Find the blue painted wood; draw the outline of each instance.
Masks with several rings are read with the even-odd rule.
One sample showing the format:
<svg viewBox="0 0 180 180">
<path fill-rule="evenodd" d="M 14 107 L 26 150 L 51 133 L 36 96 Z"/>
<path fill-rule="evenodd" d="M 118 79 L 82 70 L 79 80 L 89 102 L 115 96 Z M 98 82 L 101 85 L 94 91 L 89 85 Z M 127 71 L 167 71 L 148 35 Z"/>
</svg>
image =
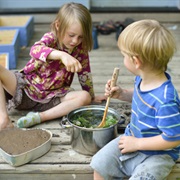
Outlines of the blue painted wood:
<svg viewBox="0 0 180 180">
<path fill-rule="evenodd" d="M 20 34 L 18 29 L 14 29 L 15 33 L 15 34 L 11 43 L 9 44 L 3 44 L 3 42 L 0 42 L 0 52 L 2 53 L 6 52 L 9 53 L 9 69 L 15 69 L 16 67 L 18 57 L 20 50 Z M 2 34 L 6 31 L 6 32 L 9 31 L 9 33 L 12 33 L 12 30 L 0 30 Z M 1 36 L 0 38 L 1 40 Z"/>
<path fill-rule="evenodd" d="M 7 19 L 7 21 L 6 25 L 0 24 L 0 30 L 17 29 L 19 29 L 20 33 L 20 46 L 28 46 L 28 44 L 34 32 L 34 18 L 33 16 L 0 16 L 0 21 L 4 17 Z M 28 18 L 27 22 L 23 23 L 26 24 L 22 26 L 18 25 L 18 21 L 19 21 L 23 18 L 25 17 L 29 17 Z M 10 24 L 10 23 L 8 24 L 8 19 L 12 19 L 11 20 L 10 22 L 12 21 L 17 22 L 16 25 L 16 26 Z"/>
</svg>

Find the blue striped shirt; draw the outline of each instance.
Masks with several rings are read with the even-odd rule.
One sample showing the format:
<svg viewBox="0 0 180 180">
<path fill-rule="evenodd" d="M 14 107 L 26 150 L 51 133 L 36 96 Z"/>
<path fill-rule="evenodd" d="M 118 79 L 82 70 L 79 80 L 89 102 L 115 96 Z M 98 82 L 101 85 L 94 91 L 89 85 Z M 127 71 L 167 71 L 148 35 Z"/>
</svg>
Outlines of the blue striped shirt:
<svg viewBox="0 0 180 180">
<path fill-rule="evenodd" d="M 168 80 L 159 87 L 155 89 L 148 91 L 143 92 L 140 89 L 141 78 L 138 75 L 135 80 L 134 92 L 132 102 L 131 123 L 126 127 L 125 134 L 129 136 L 132 135 L 138 138 L 150 137 L 154 136 L 161 135 L 164 140 L 169 141 L 176 141 L 180 140 L 180 101 L 177 92 L 172 84 L 170 75 L 166 73 Z M 180 151 L 180 146 L 171 149 L 158 151 L 140 151 L 149 155 L 164 154 L 168 154 L 175 160 L 179 159 Z"/>
</svg>

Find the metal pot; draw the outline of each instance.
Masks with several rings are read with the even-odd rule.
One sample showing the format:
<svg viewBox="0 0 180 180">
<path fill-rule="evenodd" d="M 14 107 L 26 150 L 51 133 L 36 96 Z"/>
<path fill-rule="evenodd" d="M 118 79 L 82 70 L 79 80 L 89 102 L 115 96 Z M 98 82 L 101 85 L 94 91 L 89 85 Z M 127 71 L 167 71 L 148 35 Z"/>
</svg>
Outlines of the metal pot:
<svg viewBox="0 0 180 180">
<path fill-rule="evenodd" d="M 71 145 L 73 149 L 79 153 L 87 155 L 93 155 L 100 149 L 109 142 L 117 136 L 117 124 L 122 123 L 124 122 L 124 119 L 121 119 L 121 115 L 111 108 L 108 108 L 107 116 L 108 115 L 113 115 L 118 121 L 116 125 L 115 123 L 114 125 L 107 128 L 88 128 L 80 127 L 74 124 L 73 124 L 72 120 L 74 116 L 85 111 L 89 111 L 89 110 L 93 111 L 93 115 L 94 114 L 101 112 L 103 117 L 104 109 L 105 111 L 105 106 L 93 105 L 89 105 L 91 106 L 86 106 L 76 109 L 72 111 L 67 115 L 66 119 L 63 120 L 61 124 L 64 127 L 72 127 L 71 140 Z M 99 119 L 99 125 L 100 123 L 102 119 Z M 68 125 L 63 125 L 63 124 L 67 123 L 68 121 Z"/>
</svg>

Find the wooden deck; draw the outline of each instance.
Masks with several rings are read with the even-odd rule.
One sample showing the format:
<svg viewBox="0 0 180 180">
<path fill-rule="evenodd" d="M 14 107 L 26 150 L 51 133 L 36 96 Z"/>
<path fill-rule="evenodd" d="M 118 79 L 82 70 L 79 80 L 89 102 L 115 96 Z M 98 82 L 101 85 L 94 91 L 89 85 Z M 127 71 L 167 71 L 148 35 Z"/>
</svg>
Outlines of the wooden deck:
<svg viewBox="0 0 180 180">
<path fill-rule="evenodd" d="M 9 165 L 0 158 L 0 179 L 3 180 L 17 179 L 24 180 L 24 179 L 29 180 L 35 179 L 44 180 L 53 180 L 60 179 L 64 180 L 75 179 L 85 179 L 89 180 L 92 179 L 92 171 L 89 165 L 91 158 L 87 156 L 81 155 L 72 150 L 70 144 L 70 129 L 63 129 L 59 124 L 59 120 L 56 120 L 36 126 L 36 128 L 42 128 L 50 130 L 53 134 L 51 150 L 46 154 L 40 158 L 32 162 L 22 166 L 18 167 L 13 167 Z M 18 113 L 13 113 L 12 119 L 16 121 L 20 114 Z"/>
<path fill-rule="evenodd" d="M 49 130 L 53 133 L 52 142 L 52 146 L 49 152 L 41 157 L 27 164 L 18 167 L 14 167 L 8 164 L 0 156 L 0 180 L 30 180 L 75 180 L 73 179 L 80 180 L 93 180 L 93 171 L 89 165 L 92 157 L 90 156 L 80 154 L 76 152 L 71 148 L 70 139 L 71 128 L 67 128 L 65 129 L 61 127 L 59 123 L 61 119 L 55 119 L 57 120 L 47 122 L 40 125 L 35 126 L 34 128 L 41 128 Z M 177 163 L 169 176 L 168 180 L 180 180 L 180 163 Z M 19 117 L 26 114 L 26 112 L 21 112 L 15 111 L 10 113 L 12 120 L 16 122 Z M 111 102 L 111 106 L 112 105 L 117 102 Z"/>
<path fill-rule="evenodd" d="M 60 119 L 57 119 L 52 121 L 38 125 L 32 128 L 42 128 L 50 130 L 53 134 L 52 142 L 52 146 L 49 152 L 43 156 L 25 165 L 18 167 L 13 167 L 8 164 L 0 157 L 0 180 L 9 180 L 14 179 L 25 180 L 69 180 L 73 179 L 80 180 L 93 180 L 93 171 L 90 167 L 89 164 L 91 160 L 91 156 L 82 155 L 76 152 L 71 148 L 70 141 L 70 129 L 64 129 L 59 125 Z M 132 87 L 134 77 L 124 68 L 122 58 L 116 44 L 115 33 L 108 35 L 98 35 L 99 48 L 90 52 L 91 65 L 92 69 L 94 83 L 94 87 L 96 94 L 104 93 L 104 86 L 107 80 L 111 77 L 114 67 L 120 67 L 120 73 L 118 81 L 119 84 L 124 87 Z M 29 59 L 29 52 L 30 46 L 44 34 L 49 28 L 49 22 L 40 23 L 36 21 L 35 28 L 35 32 L 28 47 L 22 49 L 19 56 L 18 65 L 17 69 L 21 69 L 26 63 Z M 180 73 L 179 69 L 180 65 L 179 58 L 180 60 L 180 48 L 178 45 L 178 50 L 172 61 L 169 65 L 168 70 L 172 76 L 173 81 L 179 93 L 180 93 Z M 178 43 L 180 42 L 180 23 L 174 22 L 164 22 L 165 26 L 171 29 L 175 36 Z M 180 180 L 180 163 L 177 163 L 169 176 L 168 180 Z M 26 112 L 19 112 L 15 111 L 9 113 L 12 119 L 15 123 L 19 117 L 26 114 Z M 72 86 L 76 89 L 80 89 L 76 76 Z M 110 107 L 114 103 L 120 103 L 116 101 L 111 101 Z M 45 16 L 44 19 L 48 18 L 48 16 Z"/>
</svg>

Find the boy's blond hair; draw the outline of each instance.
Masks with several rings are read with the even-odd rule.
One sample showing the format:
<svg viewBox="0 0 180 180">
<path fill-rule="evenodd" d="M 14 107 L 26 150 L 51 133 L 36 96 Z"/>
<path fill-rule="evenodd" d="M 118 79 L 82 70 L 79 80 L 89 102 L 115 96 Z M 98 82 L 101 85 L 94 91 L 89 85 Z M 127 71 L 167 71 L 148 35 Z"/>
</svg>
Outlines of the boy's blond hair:
<svg viewBox="0 0 180 180">
<path fill-rule="evenodd" d="M 143 20 L 137 21 L 133 23 L 126 27 L 120 35 L 118 41 L 118 46 L 122 52 L 126 53 L 127 54 L 131 57 L 135 56 L 139 58 L 144 65 L 148 65 L 149 67 L 157 70 L 164 71 L 167 69 L 167 65 L 170 60 L 172 57 L 176 49 L 176 44 L 174 38 L 169 30 L 165 28 L 162 24 L 155 20 L 150 20 L 146 19 L 148 20 Z"/>
<path fill-rule="evenodd" d="M 83 33 L 83 38 L 82 45 L 83 43 L 83 48 L 89 51 L 92 50 L 93 45 L 92 32 L 92 21 L 91 16 L 89 11 L 84 5 L 77 3 L 72 2 L 70 3 L 64 4 L 59 10 L 59 11 L 55 19 L 52 23 L 51 26 L 51 30 L 61 42 L 65 34 L 65 32 L 70 25 L 74 22 L 78 22 L 77 21 L 81 24 Z M 58 31 L 56 28 L 56 23 L 58 23 Z M 62 43 L 60 45 L 62 48 Z"/>
</svg>

